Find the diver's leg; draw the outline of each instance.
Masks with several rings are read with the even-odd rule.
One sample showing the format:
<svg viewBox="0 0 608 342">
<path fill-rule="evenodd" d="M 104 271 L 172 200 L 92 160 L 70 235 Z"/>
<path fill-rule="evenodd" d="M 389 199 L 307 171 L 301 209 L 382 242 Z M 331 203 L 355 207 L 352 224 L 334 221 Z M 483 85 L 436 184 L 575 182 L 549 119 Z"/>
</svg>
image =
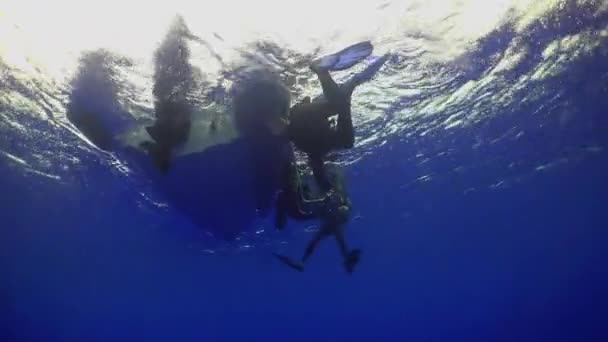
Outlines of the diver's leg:
<svg viewBox="0 0 608 342">
<path fill-rule="evenodd" d="M 320 229 L 309 243 L 306 248 L 305 252 L 302 258 L 302 263 L 305 263 L 312 254 L 320 242 L 322 240 L 327 236 L 326 229 L 323 224 Z"/>
<path fill-rule="evenodd" d="M 336 130 L 331 143 L 331 148 L 352 148 L 354 144 L 354 130 L 352 122 L 351 109 L 351 98 L 352 92 L 357 84 L 352 84 L 351 86 L 341 87 L 336 84 L 327 70 L 315 70 L 320 81 L 326 99 L 338 115 Z"/>
<path fill-rule="evenodd" d="M 335 238 L 338 243 L 343 260 L 343 264 L 345 269 L 348 273 L 352 273 L 356 264 L 359 262 L 361 251 L 360 249 L 349 250 L 344 237 L 342 225 L 337 225 L 332 231 Z"/>
<path fill-rule="evenodd" d="M 388 59 L 389 54 L 386 54 L 369 65 L 362 71 L 354 76 L 347 82 L 340 86 L 340 92 L 342 95 L 342 102 L 338 102 L 336 109 L 338 117 L 335 135 L 333 145 L 339 148 L 352 148 L 354 145 L 354 129 L 352 121 L 351 106 L 351 99 L 354 89 L 359 85 L 372 79 Z"/>
<path fill-rule="evenodd" d="M 304 268 L 302 264 L 294 261 L 288 257 L 275 253 L 272 254 L 283 263 L 292 268 L 301 272 L 302 270 L 303 272 Z"/>
<path fill-rule="evenodd" d="M 387 53 L 374 61 L 367 66 L 361 71 L 357 73 L 347 81 L 339 86 L 343 93 L 348 94 L 352 94 L 352 93 L 356 87 L 372 79 L 386 62 L 391 55 Z"/>
<path fill-rule="evenodd" d="M 343 231 L 341 227 L 335 227 L 333 230 L 333 234 L 337 242 L 342 256 L 345 261 L 347 260 L 349 256 L 349 252 L 344 236 Z"/>
<path fill-rule="evenodd" d="M 333 79 L 330 74 L 328 70 L 318 69 L 313 68 L 313 71 L 316 73 L 319 80 L 325 97 L 328 102 L 334 105 L 338 104 L 345 101 L 345 97 L 343 93 L 338 85 Z"/>
</svg>

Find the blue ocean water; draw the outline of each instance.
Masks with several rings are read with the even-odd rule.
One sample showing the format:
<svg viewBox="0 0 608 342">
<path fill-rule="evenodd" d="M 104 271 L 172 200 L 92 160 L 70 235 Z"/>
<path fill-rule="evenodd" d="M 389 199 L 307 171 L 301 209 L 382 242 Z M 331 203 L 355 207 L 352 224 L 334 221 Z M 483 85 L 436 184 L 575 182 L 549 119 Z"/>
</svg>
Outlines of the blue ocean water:
<svg viewBox="0 0 608 342">
<path fill-rule="evenodd" d="M 603 1 L 549 1 L 546 10 L 510 8 L 496 24 L 452 55 L 441 43 L 441 36 L 463 29 L 461 21 L 449 21 L 465 13 L 463 1 L 433 26 L 410 27 L 402 18 L 413 18 L 432 5 L 422 2 L 380 4 L 375 8 L 397 22 L 390 32 L 368 30 L 378 55 L 389 51 L 392 56 L 375 78 L 356 90 L 353 104 L 358 146 L 340 155 L 355 211 L 346 233 L 350 245 L 363 249 L 362 260 L 352 275 L 344 273 L 335 241 L 324 241 L 303 273 L 294 272 L 275 261 L 273 251 L 299 256 L 311 235 L 307 224 L 290 223 L 286 232 L 274 231 L 269 213 L 255 211 L 252 197 L 271 188 L 274 176 L 249 173 L 240 144 L 220 145 L 178 157 L 174 176 L 160 178 L 143 154 L 121 147 L 110 136 L 107 151 L 94 146 L 93 140 L 67 118 L 68 104 L 78 102 L 100 122 L 116 129 L 151 119 L 151 76 L 138 58 L 115 58 L 110 48 L 90 59 L 82 58 L 61 78 L 54 75 L 45 55 L 37 55 L 34 47 L 18 58 L 7 44 L 0 52 L 0 204 L 0 336 L 2 341 L 231 341 L 235 340 L 340 341 L 605 341 L 608 337 L 608 256 L 607 245 L 608 148 L 608 11 Z M 295 100 L 319 90 L 305 63 L 314 51 L 303 50 L 277 35 L 237 46 L 246 63 L 265 63 L 279 69 Z M 242 233 L 236 241 L 223 241 L 217 230 Z M 215 57 L 201 57 L 193 47 L 193 65 L 219 60 Z M 334 40 L 343 43 L 356 39 L 339 28 Z M 335 48 L 327 37 L 318 44 L 319 53 Z M 218 74 L 209 70 L 205 90 L 213 86 Z M 225 56 L 221 72 L 238 69 Z M 361 69 L 338 74 L 341 82 Z M 208 104 L 204 93 L 196 95 L 202 106 Z M 220 52 L 219 43 L 209 38 L 211 48 Z M 230 76 L 217 77 L 228 84 Z M 447 46 L 456 49 L 456 39 Z"/>
</svg>

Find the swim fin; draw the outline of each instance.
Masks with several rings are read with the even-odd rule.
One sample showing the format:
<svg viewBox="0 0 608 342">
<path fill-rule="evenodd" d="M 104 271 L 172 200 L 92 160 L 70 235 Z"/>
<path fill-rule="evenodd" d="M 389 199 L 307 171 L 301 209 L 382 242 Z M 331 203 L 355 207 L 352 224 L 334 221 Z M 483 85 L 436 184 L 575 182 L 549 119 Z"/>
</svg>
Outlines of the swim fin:
<svg viewBox="0 0 608 342">
<path fill-rule="evenodd" d="M 338 52 L 318 58 L 312 62 L 313 68 L 335 71 L 345 70 L 355 65 L 371 55 L 373 51 L 373 46 L 370 41 L 365 41 L 350 46 Z"/>
<path fill-rule="evenodd" d="M 349 254 L 347 258 L 344 262 L 344 264 L 345 268 L 348 273 L 352 273 L 354 270 L 354 268 L 359 261 L 361 253 L 361 249 L 353 249 Z"/>
<path fill-rule="evenodd" d="M 281 262 L 294 269 L 301 272 L 305 270 L 303 264 L 294 261 L 290 259 L 291 258 L 279 254 L 273 253 L 274 256 L 278 258 Z"/>
</svg>

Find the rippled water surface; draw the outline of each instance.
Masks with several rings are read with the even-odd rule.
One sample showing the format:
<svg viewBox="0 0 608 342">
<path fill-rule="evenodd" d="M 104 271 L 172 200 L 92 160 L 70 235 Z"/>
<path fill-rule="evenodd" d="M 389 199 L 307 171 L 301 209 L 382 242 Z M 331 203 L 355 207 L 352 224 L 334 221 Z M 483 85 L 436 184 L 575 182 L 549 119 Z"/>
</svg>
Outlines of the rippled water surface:
<svg viewBox="0 0 608 342">
<path fill-rule="evenodd" d="M 115 340 L 131 336 L 150 340 L 180 336 L 186 339 L 237 337 L 236 331 L 223 336 L 231 320 L 260 338 L 294 338 L 290 330 L 311 338 L 319 337 L 293 322 L 311 321 L 336 339 L 379 336 L 431 340 L 496 340 L 496 335 L 522 341 L 524 323 L 538 319 L 543 332 L 555 327 L 560 317 L 575 322 L 569 313 L 590 312 L 589 320 L 602 315 L 582 298 L 578 307 L 559 306 L 561 298 L 585 292 L 583 276 L 605 285 L 605 274 L 595 268 L 605 255 L 594 241 L 605 241 L 605 218 L 598 203 L 606 199 L 605 164 L 608 96 L 608 2 L 597 0 L 417 0 L 201 1 L 37 1 L 0 1 L 0 149 L 2 234 L 0 272 L 8 275 L 0 290 L 0 300 L 7 301 L 11 340 Z M 320 86 L 307 65 L 314 58 L 366 39 L 375 46 L 373 58 L 389 53 L 389 60 L 372 80 L 358 87 L 352 100 L 357 146 L 339 155 L 350 177 L 356 212 L 352 236 L 356 244 L 370 247 L 358 281 L 335 279 L 336 267 L 320 266 L 321 275 L 311 275 L 303 282 L 278 267 L 269 255 L 271 250 L 286 249 L 297 254 L 310 233 L 301 226 L 283 235 L 271 231 L 263 217 L 255 220 L 235 243 L 212 239 L 205 228 L 183 215 L 146 174 L 140 161 L 115 144 L 126 144 L 154 119 L 155 54 L 178 14 L 189 30 L 184 43 L 189 52 L 192 78 L 187 97 L 200 108 L 197 124 L 207 128 L 209 115 L 230 121 L 229 95 L 223 103 L 212 96 L 216 90 L 230 89 L 246 66 L 262 66 L 276 71 L 292 93 L 292 101 L 320 94 Z M 111 136 L 96 138 L 68 117 L 76 106 L 110 128 Z M 200 129 L 180 158 L 230 139 L 235 133 L 227 128 L 223 137 L 211 138 Z M 541 253 L 542 239 L 530 227 L 543 226 L 548 216 L 556 227 L 563 223 Z M 335 75 L 340 83 L 365 68 L 370 61 Z M 483 318 L 496 314 L 500 321 L 521 322 L 508 334 L 509 324 L 494 326 Z M 350 335 L 332 330 L 357 323 L 368 327 Z M 267 324 L 250 318 L 257 316 L 280 322 L 273 333 L 265 334 Z M 416 286 L 403 277 L 418 272 L 426 276 Z M 554 318 L 539 319 L 544 304 L 556 311 Z M 427 226 L 433 237 L 402 229 Z M 238 209 L 212 207 L 217 210 L 239 217 Z M 147 331 L 142 326 L 163 322 L 168 326 Z M 334 261 L 333 249 L 317 257 Z M 596 287 L 586 292 L 605 301 Z M 578 292 L 569 292 L 557 284 L 571 284 Z M 502 242 L 486 234 L 494 227 Z M 437 285 L 460 280 L 449 290 Z M 194 330 L 200 320 L 209 334 Z M 464 231 L 450 230 L 450 220 Z M 468 246 L 463 235 L 479 243 Z M 484 212 L 504 219 L 485 219 Z M 485 299 L 477 302 L 471 291 Z M 310 295 L 322 291 L 330 297 Z M 281 308 L 281 300 L 293 310 Z"/>
</svg>

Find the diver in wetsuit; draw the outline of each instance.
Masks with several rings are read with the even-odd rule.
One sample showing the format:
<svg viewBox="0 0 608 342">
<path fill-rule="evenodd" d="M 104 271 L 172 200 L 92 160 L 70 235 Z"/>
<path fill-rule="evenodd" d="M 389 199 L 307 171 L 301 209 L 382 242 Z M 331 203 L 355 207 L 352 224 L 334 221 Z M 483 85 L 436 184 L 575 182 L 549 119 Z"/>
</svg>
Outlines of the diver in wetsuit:
<svg viewBox="0 0 608 342">
<path fill-rule="evenodd" d="M 354 131 L 351 114 L 351 98 L 354 87 L 345 87 L 341 89 L 335 82 L 327 70 L 317 69 L 314 65 L 310 68 L 318 75 L 326 99 L 313 103 L 308 96 L 301 102 L 293 106 L 290 110 L 287 132 L 289 138 L 298 149 L 306 153 L 315 178 L 320 187 L 326 190 L 330 188 L 323 166 L 325 156 L 332 150 L 352 148 L 354 144 Z M 335 127 L 330 123 L 330 117 L 338 115 Z"/>
<path fill-rule="evenodd" d="M 330 186 L 323 165 L 326 155 L 333 150 L 353 148 L 354 142 L 354 131 L 351 112 L 351 100 L 354 89 L 359 85 L 372 78 L 388 58 L 388 53 L 371 64 L 362 72 L 358 74 L 342 85 L 338 85 L 331 76 L 328 70 L 321 67 L 315 63 L 311 63 L 311 70 L 316 73 L 322 87 L 324 98 L 317 101 L 312 101 L 307 97 L 290 109 L 289 120 L 287 128 L 287 135 L 297 148 L 308 155 L 311 168 L 317 182 L 323 189 L 328 190 Z M 334 125 L 330 118 L 337 115 Z"/>
<path fill-rule="evenodd" d="M 321 221 L 320 228 L 308 244 L 300 263 L 282 255 L 274 254 L 280 261 L 299 271 L 304 271 L 304 265 L 312 254 L 320 242 L 327 237 L 334 236 L 337 242 L 341 252 L 345 269 L 348 273 L 352 273 L 356 264 L 358 263 L 361 252 L 359 249 L 349 250 L 344 237 L 344 228 L 349 218 L 351 207 L 351 203 L 346 193 L 342 179 L 338 174 L 337 170 L 328 173 L 328 181 L 331 185 L 330 189 L 324 196 L 312 199 L 303 197 L 306 192 L 298 180 L 292 179 L 295 182 L 292 195 L 295 198 L 287 199 L 286 203 L 291 203 L 291 209 L 289 213 L 295 212 L 300 219 L 319 217 Z"/>
<path fill-rule="evenodd" d="M 348 220 L 351 204 L 345 192 L 345 188 L 341 178 L 335 172 L 333 181 L 329 179 L 324 160 L 327 154 L 333 150 L 351 148 L 354 144 L 354 132 L 351 113 L 351 98 L 355 87 L 372 78 L 390 56 L 386 54 L 372 63 L 362 72 L 356 75 L 347 82 L 339 86 L 332 78 L 328 70 L 314 63 L 310 67 L 320 80 L 325 98 L 314 102 L 307 98 L 290 109 L 287 131 L 287 137 L 299 149 L 307 154 L 317 184 L 325 196 L 312 200 L 305 184 L 302 185 L 294 157 L 290 162 L 285 172 L 283 189 L 277 198 L 275 223 L 278 229 L 283 229 L 288 216 L 298 220 L 304 220 L 317 217 L 321 218 L 321 227 L 308 245 L 301 262 L 296 262 L 287 257 L 275 254 L 278 259 L 293 268 L 302 271 L 303 265 L 313 252 L 321 240 L 332 235 L 336 238 L 343 256 L 345 269 L 350 273 L 358 261 L 361 251 L 357 249 L 350 251 L 346 244 L 343 233 L 343 229 Z M 329 119 L 337 114 L 335 126 Z"/>
</svg>

